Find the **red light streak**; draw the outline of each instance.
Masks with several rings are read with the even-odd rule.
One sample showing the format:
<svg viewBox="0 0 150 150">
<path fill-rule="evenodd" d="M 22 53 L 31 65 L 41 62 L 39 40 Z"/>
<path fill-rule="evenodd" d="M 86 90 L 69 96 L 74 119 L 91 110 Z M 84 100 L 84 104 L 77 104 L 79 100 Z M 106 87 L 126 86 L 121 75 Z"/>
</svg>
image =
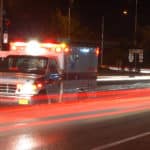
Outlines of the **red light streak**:
<svg viewBox="0 0 150 150">
<path fill-rule="evenodd" d="M 132 112 L 133 113 L 137 111 L 139 112 L 140 111 L 145 111 L 145 109 L 149 109 L 150 107 L 150 106 L 144 106 L 146 107 L 138 108 L 134 108 L 136 109 L 131 108 L 115 112 L 111 112 L 99 114 L 95 114 L 82 116 L 72 117 L 68 118 L 64 118 L 53 120 L 44 121 L 30 122 L 29 124 L 23 123 L 18 123 L 14 126 L 13 124 L 11 127 L 11 125 L 3 127 L 0 127 L 0 132 L 9 131 L 13 130 L 18 129 L 29 127 L 39 126 L 44 125 L 50 125 L 59 123 L 63 123 L 72 121 L 76 121 L 90 119 L 103 119 L 104 117 L 113 116 L 119 115 L 126 114 L 130 112 L 130 113 Z"/>
<path fill-rule="evenodd" d="M 97 95 L 104 95 L 104 97 L 91 98 L 87 100 L 83 101 L 80 101 L 80 103 L 70 102 L 72 103 L 66 103 L 47 105 L 39 105 L 20 107 L 11 108 L 7 110 L 8 109 L 2 109 L 1 112 L 0 121 L 0 125 L 6 124 L 4 125 L 6 126 L 0 126 L 0 132 L 9 131 L 24 128 L 37 126 L 48 125 L 73 121 L 83 120 L 90 119 L 102 119 L 106 117 L 114 116 L 119 115 L 126 114 L 130 112 L 133 113 L 141 111 L 149 111 L 150 107 L 150 95 L 149 93 L 150 89 L 144 89 L 142 90 L 135 90 L 116 91 L 117 95 L 117 98 L 114 93 L 114 91 L 104 92 L 97 92 Z M 41 121 L 42 118 L 48 118 L 46 121 Z M 118 98 L 119 94 L 123 94 L 123 95 L 119 97 Z M 59 119 L 55 118 L 57 115 L 58 117 L 59 115 Z M 109 98 L 109 94 L 113 94 L 110 96 Z M 68 117 L 65 117 L 66 113 Z M 74 117 L 72 117 L 72 114 L 74 114 Z M 49 117 L 55 117 L 53 119 Z M 8 126 L 7 123 L 11 123 Z"/>
</svg>

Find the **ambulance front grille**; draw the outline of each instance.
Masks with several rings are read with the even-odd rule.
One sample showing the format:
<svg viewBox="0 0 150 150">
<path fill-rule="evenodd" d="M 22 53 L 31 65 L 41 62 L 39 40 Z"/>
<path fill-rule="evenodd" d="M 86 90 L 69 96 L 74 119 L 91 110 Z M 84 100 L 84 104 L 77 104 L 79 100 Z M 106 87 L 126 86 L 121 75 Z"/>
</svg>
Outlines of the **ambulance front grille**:
<svg viewBox="0 0 150 150">
<path fill-rule="evenodd" d="M 16 85 L 10 84 L 0 84 L 0 93 L 2 93 L 6 94 L 4 93 L 9 94 L 14 94 L 16 91 Z"/>
</svg>

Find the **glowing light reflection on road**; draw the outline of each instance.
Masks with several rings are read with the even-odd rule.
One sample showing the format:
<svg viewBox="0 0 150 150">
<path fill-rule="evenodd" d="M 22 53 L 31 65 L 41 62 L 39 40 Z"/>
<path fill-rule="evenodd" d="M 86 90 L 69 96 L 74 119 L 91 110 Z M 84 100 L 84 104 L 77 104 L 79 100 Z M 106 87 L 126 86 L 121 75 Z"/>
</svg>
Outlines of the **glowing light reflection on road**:
<svg viewBox="0 0 150 150">
<path fill-rule="evenodd" d="M 11 149 L 16 150 L 23 150 L 32 149 L 36 147 L 37 143 L 39 143 L 39 142 L 36 138 L 36 140 L 31 137 L 32 136 L 25 135 L 21 135 L 20 137 L 19 135 L 19 139 L 18 137 L 13 143 L 13 147 L 12 145 Z"/>
</svg>

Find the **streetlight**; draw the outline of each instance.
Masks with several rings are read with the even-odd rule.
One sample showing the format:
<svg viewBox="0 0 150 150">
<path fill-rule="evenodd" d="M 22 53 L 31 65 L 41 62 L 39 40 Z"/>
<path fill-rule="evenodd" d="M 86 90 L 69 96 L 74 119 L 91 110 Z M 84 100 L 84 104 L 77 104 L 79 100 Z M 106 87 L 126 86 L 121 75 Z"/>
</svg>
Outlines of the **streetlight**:
<svg viewBox="0 0 150 150">
<path fill-rule="evenodd" d="M 135 0 L 135 9 L 134 22 L 134 42 L 133 43 L 136 48 L 137 42 L 137 36 L 136 38 L 137 34 L 137 25 L 138 11 L 138 0 Z M 123 15 L 126 15 L 127 17 L 128 13 L 128 9 L 127 11 L 126 9 L 122 11 Z"/>
<path fill-rule="evenodd" d="M 122 13 L 127 16 L 128 14 L 128 10 L 123 10 L 123 12 Z"/>
<path fill-rule="evenodd" d="M 137 16 L 138 4 L 138 0 L 135 0 L 135 14 L 134 27 L 134 47 L 136 51 L 137 43 Z M 135 62 L 134 60 L 135 70 L 137 67 L 137 53 L 135 53 L 134 56 Z"/>
<path fill-rule="evenodd" d="M 75 0 L 69 0 L 69 4 L 68 13 L 68 39 L 70 42 L 71 36 L 71 7 L 74 1 Z"/>
<path fill-rule="evenodd" d="M 138 69 L 137 67 L 137 59 L 139 56 L 139 61 L 138 62 L 143 62 L 143 49 L 138 49 L 137 46 L 137 26 L 138 22 L 137 24 L 138 16 L 138 0 L 135 0 L 135 8 L 134 23 L 134 32 L 133 47 L 134 45 L 133 49 L 129 49 L 129 62 L 134 62 L 134 66 L 136 71 Z"/>
<path fill-rule="evenodd" d="M 103 56 L 104 58 L 104 27 L 105 23 L 104 16 L 102 16 L 101 23 L 101 57 L 100 61 L 101 59 L 100 64 L 102 66 L 104 62 Z M 128 14 L 128 10 L 123 10 L 123 12 L 122 13 L 127 16 Z"/>
<path fill-rule="evenodd" d="M 104 16 L 102 16 L 101 30 L 101 63 L 100 61 L 101 67 L 103 65 L 103 61 L 104 49 Z"/>
</svg>

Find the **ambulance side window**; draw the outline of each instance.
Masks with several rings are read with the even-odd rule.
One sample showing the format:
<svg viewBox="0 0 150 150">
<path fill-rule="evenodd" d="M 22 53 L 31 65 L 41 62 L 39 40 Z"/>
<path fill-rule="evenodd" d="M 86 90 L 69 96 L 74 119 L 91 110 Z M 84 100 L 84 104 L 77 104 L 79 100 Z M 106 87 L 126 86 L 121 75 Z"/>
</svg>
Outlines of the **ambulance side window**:
<svg viewBox="0 0 150 150">
<path fill-rule="evenodd" d="M 8 63 L 5 58 L 0 58 L 0 69 L 3 69 L 8 68 Z"/>
<path fill-rule="evenodd" d="M 50 59 L 49 72 L 52 73 L 58 73 L 57 65 L 57 61 L 54 59 Z"/>
</svg>

